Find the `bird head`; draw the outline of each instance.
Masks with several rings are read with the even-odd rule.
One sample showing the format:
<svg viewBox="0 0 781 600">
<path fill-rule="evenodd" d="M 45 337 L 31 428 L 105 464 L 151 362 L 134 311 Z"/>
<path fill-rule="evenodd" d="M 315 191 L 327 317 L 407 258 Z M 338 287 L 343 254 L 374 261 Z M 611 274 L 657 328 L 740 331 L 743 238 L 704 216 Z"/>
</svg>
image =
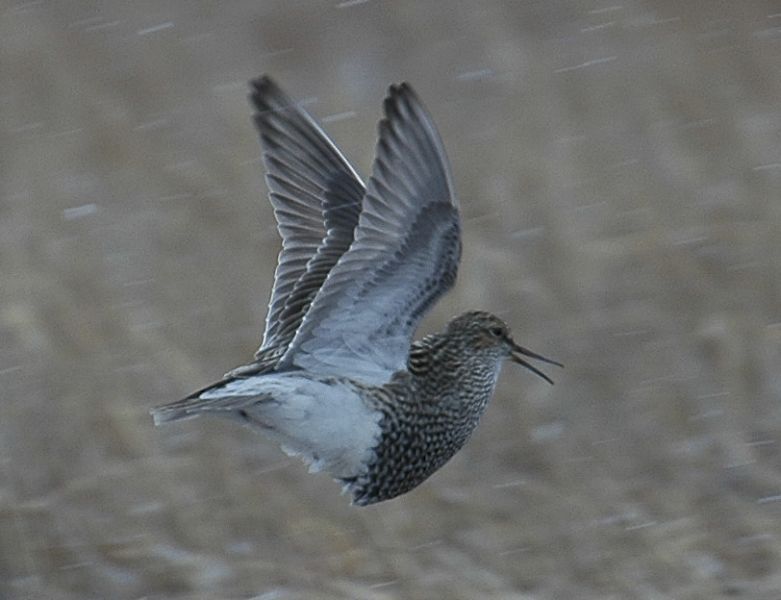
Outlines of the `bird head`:
<svg viewBox="0 0 781 600">
<path fill-rule="evenodd" d="M 553 385 L 551 378 L 527 361 L 526 358 L 538 360 L 546 363 L 562 367 L 561 363 L 545 357 L 523 347 L 518 344 L 513 340 L 508 327 L 502 319 L 490 313 L 482 311 L 470 311 L 452 319 L 448 324 L 446 331 L 451 334 L 463 336 L 467 349 L 477 356 L 498 361 L 505 359 L 509 359 L 525 367 Z"/>
</svg>

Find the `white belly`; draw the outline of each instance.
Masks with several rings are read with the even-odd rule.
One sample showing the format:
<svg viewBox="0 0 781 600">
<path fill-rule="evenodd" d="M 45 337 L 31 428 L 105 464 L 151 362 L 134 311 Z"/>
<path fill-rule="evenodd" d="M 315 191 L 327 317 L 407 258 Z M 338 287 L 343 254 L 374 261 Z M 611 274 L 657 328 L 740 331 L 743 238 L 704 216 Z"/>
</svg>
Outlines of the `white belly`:
<svg viewBox="0 0 781 600">
<path fill-rule="evenodd" d="M 204 392 L 200 397 L 204 399 L 219 399 L 235 398 L 236 416 L 255 428 L 259 428 L 278 441 L 286 453 L 300 456 L 310 467 L 310 471 L 326 471 L 336 478 L 348 478 L 358 476 L 365 468 L 379 439 L 381 413 L 368 407 L 355 390 L 345 383 L 314 379 L 293 373 L 256 376 L 234 381 L 221 388 Z M 238 409 L 245 411 L 246 417 L 241 417 Z"/>
</svg>

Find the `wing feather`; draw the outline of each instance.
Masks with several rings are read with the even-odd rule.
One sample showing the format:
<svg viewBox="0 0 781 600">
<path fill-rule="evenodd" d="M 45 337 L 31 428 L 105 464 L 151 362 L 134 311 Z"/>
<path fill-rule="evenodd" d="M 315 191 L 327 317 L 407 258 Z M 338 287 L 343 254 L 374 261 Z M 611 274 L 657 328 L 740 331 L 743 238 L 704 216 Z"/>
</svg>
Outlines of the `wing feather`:
<svg viewBox="0 0 781 600">
<path fill-rule="evenodd" d="M 380 123 L 376 158 L 367 188 L 352 245 L 340 258 L 319 290 L 280 363 L 279 367 L 298 367 L 317 372 L 348 375 L 374 384 L 386 382 L 394 371 L 404 368 L 415 328 L 427 310 L 455 281 L 461 248 L 459 215 L 445 151 L 432 120 L 408 84 L 391 87 L 384 105 L 385 117 Z"/>
<path fill-rule="evenodd" d="M 268 310 L 262 344 L 256 355 L 264 369 L 268 368 L 268 356 L 281 356 L 293 337 L 315 293 L 320 287 L 331 269 L 352 242 L 364 192 L 364 185 L 355 170 L 310 115 L 281 91 L 269 77 L 262 77 L 252 82 L 252 101 L 256 109 L 254 119 L 259 132 L 270 198 L 283 242 Z M 251 366 L 238 369 L 243 372 L 251 370 Z"/>
</svg>

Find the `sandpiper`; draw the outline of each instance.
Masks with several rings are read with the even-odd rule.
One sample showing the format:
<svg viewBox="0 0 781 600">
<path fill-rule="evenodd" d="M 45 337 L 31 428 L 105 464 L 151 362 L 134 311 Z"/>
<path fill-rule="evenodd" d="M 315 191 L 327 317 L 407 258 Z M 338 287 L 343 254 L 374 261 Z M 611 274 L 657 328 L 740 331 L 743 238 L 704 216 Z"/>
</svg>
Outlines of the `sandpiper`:
<svg viewBox="0 0 781 600">
<path fill-rule="evenodd" d="M 394 498 L 415 488 L 449 460 L 461 448 L 475 428 L 492 394 L 504 359 L 511 359 L 553 383 L 523 357 L 562 366 L 515 343 L 502 319 L 482 311 L 469 311 L 451 320 L 445 330 L 412 343 L 412 336 L 423 314 L 454 284 L 461 252 L 460 220 L 447 155 L 430 116 L 408 83 L 391 86 L 385 102 L 375 162 L 367 185 L 311 115 L 264 75 L 251 83 L 256 125 L 259 130 L 268 187 L 282 241 L 262 342 L 253 362 L 229 371 L 223 379 L 179 401 L 153 409 L 155 424 L 204 415 L 221 415 L 236 419 L 275 438 L 287 453 L 300 456 L 315 471 L 324 470 L 343 483 L 356 505 L 366 505 Z"/>
</svg>

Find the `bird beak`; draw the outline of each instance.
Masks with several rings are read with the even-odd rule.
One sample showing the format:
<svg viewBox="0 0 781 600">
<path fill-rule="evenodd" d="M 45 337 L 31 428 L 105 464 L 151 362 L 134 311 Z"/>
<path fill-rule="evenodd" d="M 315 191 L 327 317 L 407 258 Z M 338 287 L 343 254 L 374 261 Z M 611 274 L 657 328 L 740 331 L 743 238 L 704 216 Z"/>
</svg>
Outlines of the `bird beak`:
<svg viewBox="0 0 781 600">
<path fill-rule="evenodd" d="M 510 341 L 512 350 L 511 353 L 511 360 L 527 368 L 545 380 L 552 385 L 554 383 L 551 378 L 524 359 L 523 356 L 542 361 L 559 367 L 564 367 L 561 363 L 537 354 Z"/>
</svg>

